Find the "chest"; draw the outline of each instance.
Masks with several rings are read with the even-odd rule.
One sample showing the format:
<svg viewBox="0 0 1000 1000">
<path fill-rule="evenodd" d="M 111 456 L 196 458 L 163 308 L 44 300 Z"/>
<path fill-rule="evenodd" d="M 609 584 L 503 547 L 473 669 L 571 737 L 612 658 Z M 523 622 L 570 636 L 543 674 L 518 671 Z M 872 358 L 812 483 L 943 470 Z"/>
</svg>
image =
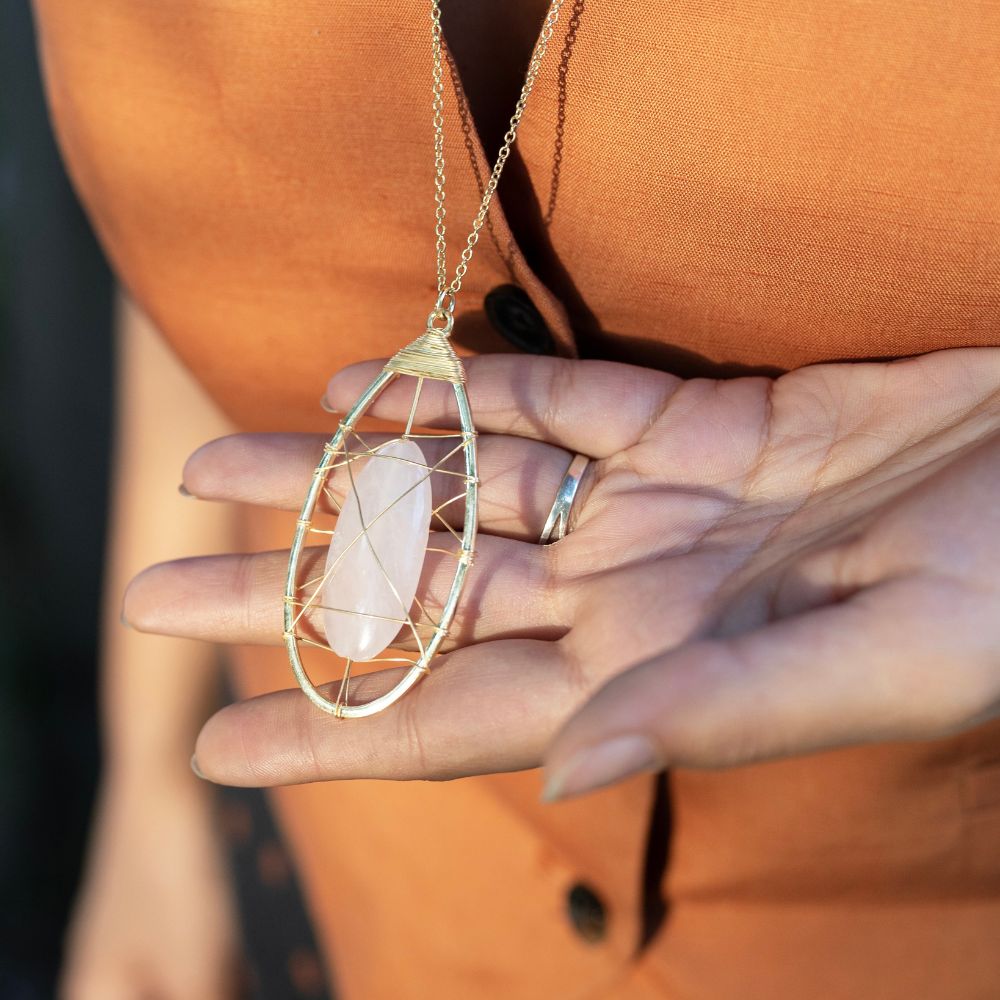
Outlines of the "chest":
<svg viewBox="0 0 1000 1000">
<path fill-rule="evenodd" d="M 516 251 L 564 309 L 579 351 L 693 374 L 794 366 L 823 359 L 905 355 L 950 346 L 997 343 L 1000 333 L 1000 7 L 991 4 L 913 5 L 897 0 L 828 4 L 813 0 L 705 0 L 634 5 L 567 0 L 498 197 Z M 50 93 L 64 151 L 88 209 L 119 272 L 191 363 L 224 393 L 251 372 L 220 372 L 239 352 L 256 375 L 293 378 L 278 360 L 311 343 L 332 314 L 345 316 L 323 366 L 396 349 L 403 317 L 425 314 L 433 251 L 429 28 L 424 7 L 409 4 L 186 0 L 167 5 L 129 0 L 99 0 L 84 6 L 36 0 Z M 451 259 L 464 239 L 480 190 L 466 151 L 479 143 L 491 160 L 546 4 L 481 2 L 453 10 L 444 29 L 455 63 L 446 128 Z M 504 247 L 481 244 L 475 266 L 484 283 L 506 280 Z M 233 339 L 234 316 L 258 332 L 252 345 Z"/>
</svg>

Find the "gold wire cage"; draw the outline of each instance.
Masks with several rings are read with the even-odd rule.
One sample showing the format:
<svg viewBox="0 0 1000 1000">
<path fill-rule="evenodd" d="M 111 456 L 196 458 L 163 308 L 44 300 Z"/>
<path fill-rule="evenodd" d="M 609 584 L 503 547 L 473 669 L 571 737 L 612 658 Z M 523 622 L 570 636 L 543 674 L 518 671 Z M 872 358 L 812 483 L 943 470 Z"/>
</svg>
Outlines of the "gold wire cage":
<svg viewBox="0 0 1000 1000">
<path fill-rule="evenodd" d="M 431 663 L 450 627 L 472 562 L 477 529 L 478 479 L 476 433 L 466 391 L 464 368 L 448 339 L 452 324 L 451 312 L 434 311 L 429 318 L 427 332 L 392 357 L 339 424 L 336 434 L 324 447 L 299 516 L 289 558 L 284 598 L 284 640 L 296 681 L 315 706 L 339 718 L 370 716 L 392 705 L 429 672 Z M 322 497 L 338 514 L 341 508 L 331 487 L 331 476 L 341 469 L 346 471 L 348 487 L 358 505 L 355 466 L 375 458 L 394 441 L 431 441 L 441 455 L 431 464 L 419 465 L 424 473 L 415 485 L 443 476 L 452 486 L 442 491 L 447 499 L 431 505 L 431 531 L 425 553 L 431 552 L 455 558 L 455 567 L 449 591 L 439 610 L 430 610 L 418 595 L 410 607 L 405 607 L 368 534 L 368 529 L 404 496 L 398 497 L 348 541 L 345 552 L 355 545 L 369 545 L 379 570 L 400 602 L 400 617 L 389 619 L 360 610 L 330 605 L 325 589 L 337 562 L 308 579 L 306 541 L 317 536 L 329 544 L 333 531 L 317 525 L 317 505 Z M 336 697 L 328 699 L 313 683 L 303 662 L 302 647 L 315 648 L 337 657 L 330 645 L 307 631 L 312 614 L 325 611 L 398 622 L 404 645 L 414 647 L 411 656 L 394 648 L 364 662 L 345 658 Z M 356 426 L 389 385 L 404 378 L 415 381 L 406 427 L 400 435 L 373 448 Z M 413 430 L 422 389 L 427 379 L 448 382 L 454 390 L 459 428 L 432 433 Z M 355 705 L 350 702 L 351 671 L 356 662 L 409 668 L 391 689 L 369 701 Z M 461 533 L 455 529 L 447 514 L 464 500 Z M 443 537 L 443 546 L 434 542 Z"/>
</svg>

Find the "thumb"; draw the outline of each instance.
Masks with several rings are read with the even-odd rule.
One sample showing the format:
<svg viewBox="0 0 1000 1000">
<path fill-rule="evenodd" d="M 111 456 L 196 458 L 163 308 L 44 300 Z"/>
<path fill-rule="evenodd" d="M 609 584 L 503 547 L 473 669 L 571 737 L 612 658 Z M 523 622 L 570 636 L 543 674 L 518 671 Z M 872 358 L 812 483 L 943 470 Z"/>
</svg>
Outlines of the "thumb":
<svg viewBox="0 0 1000 1000">
<path fill-rule="evenodd" d="M 856 743 L 937 736 L 972 723 L 982 710 L 983 685 L 974 674 L 954 670 L 963 640 L 941 621 L 941 597 L 929 584 L 911 579 L 889 581 L 859 592 L 843 602 L 808 611 L 735 636 L 697 640 L 634 667 L 608 682 L 564 725 L 551 744 L 545 758 L 546 784 L 543 799 L 552 801 L 596 789 L 642 771 L 654 771 L 673 766 L 724 767 Z"/>
</svg>

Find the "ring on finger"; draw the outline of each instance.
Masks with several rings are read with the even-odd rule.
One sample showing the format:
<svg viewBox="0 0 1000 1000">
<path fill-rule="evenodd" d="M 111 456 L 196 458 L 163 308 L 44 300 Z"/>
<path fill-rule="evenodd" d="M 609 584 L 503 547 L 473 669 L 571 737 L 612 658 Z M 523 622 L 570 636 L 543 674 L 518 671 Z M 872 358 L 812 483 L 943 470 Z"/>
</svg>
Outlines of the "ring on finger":
<svg viewBox="0 0 1000 1000">
<path fill-rule="evenodd" d="M 564 538 L 568 530 L 570 514 L 586 469 L 590 461 L 589 457 L 577 453 L 572 460 L 558 487 L 555 499 L 539 538 L 539 544 L 549 544 Z"/>
</svg>

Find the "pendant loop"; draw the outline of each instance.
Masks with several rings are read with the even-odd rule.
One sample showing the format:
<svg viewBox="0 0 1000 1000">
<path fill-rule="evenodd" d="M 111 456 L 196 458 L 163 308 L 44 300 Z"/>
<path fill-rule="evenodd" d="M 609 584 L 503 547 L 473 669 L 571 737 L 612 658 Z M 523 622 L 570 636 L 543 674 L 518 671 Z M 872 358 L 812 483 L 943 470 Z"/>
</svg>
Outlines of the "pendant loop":
<svg viewBox="0 0 1000 1000">
<path fill-rule="evenodd" d="M 435 332 L 444 336 L 448 336 L 452 331 L 454 324 L 454 317 L 450 311 L 435 307 L 430 313 L 427 320 L 427 330 L 430 332 Z M 441 325 L 436 325 L 440 322 Z"/>
</svg>

